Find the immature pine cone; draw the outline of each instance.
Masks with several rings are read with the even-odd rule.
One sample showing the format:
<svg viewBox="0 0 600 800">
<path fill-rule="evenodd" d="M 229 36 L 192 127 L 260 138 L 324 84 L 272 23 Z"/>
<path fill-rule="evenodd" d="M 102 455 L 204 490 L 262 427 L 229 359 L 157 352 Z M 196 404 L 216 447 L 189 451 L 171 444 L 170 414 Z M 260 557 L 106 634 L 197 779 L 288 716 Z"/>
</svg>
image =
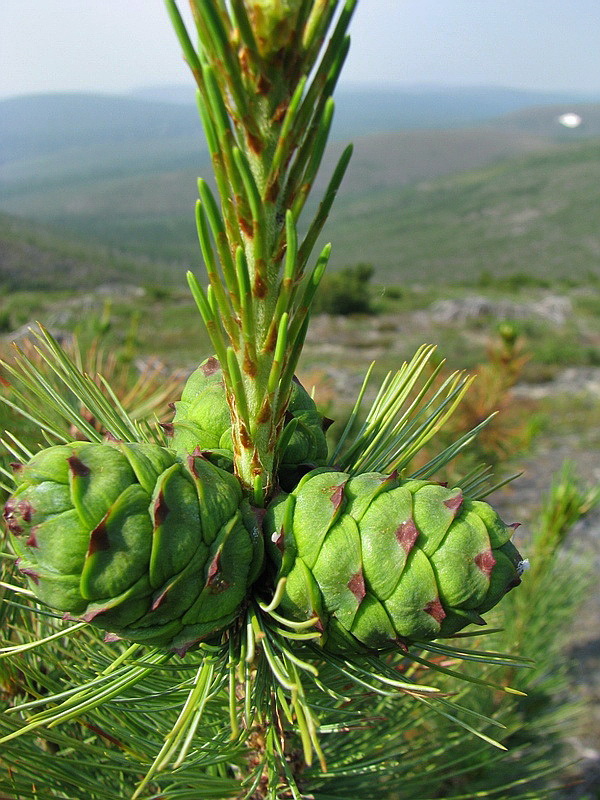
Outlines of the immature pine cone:
<svg viewBox="0 0 600 800">
<path fill-rule="evenodd" d="M 262 567 L 263 541 L 253 513 L 243 496 L 237 479 L 194 454 L 181 464 L 169 450 L 153 444 L 76 442 L 44 449 L 24 465 L 16 465 L 18 488 L 5 504 L 4 516 L 18 560 L 17 564 L 38 599 L 49 606 L 129 640 L 161 646 L 182 653 L 195 644 L 220 632 L 236 618 L 250 586 Z"/>
<path fill-rule="evenodd" d="M 334 649 L 379 648 L 451 635 L 471 622 L 484 624 L 481 614 L 492 608 L 508 590 L 520 583 L 523 561 L 510 539 L 514 529 L 505 525 L 489 504 L 464 498 L 460 488 L 449 489 L 434 482 L 413 480 L 401 482 L 393 475 L 367 473 L 352 477 L 345 473 L 323 469 L 307 474 L 292 493 L 275 498 L 265 518 L 266 541 L 275 579 L 288 578 L 280 610 L 299 621 L 317 617 L 325 646 Z"/>
</svg>

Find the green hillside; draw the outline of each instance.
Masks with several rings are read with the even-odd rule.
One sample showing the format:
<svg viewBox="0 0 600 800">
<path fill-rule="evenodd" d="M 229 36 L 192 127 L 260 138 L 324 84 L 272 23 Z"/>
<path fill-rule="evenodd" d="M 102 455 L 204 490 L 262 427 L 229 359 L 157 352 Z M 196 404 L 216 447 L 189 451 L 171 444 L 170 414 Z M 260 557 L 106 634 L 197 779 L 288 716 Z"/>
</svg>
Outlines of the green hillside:
<svg viewBox="0 0 600 800">
<path fill-rule="evenodd" d="M 540 277 L 584 278 L 587 273 L 600 273 L 600 235 L 597 223 L 600 206 L 600 138 L 561 143 L 550 137 L 539 111 L 530 110 L 503 124 L 470 129 L 411 131 L 358 138 L 352 163 L 325 233 L 334 245 L 332 267 L 370 261 L 376 268 L 376 281 L 390 283 L 474 282 L 487 275 L 524 273 Z M 50 154 L 18 163 L 4 165 L 0 188 L 0 208 L 32 223 L 0 216 L 0 283 L 11 287 L 84 286 L 116 281 L 135 283 L 180 282 L 185 268 L 200 263 L 193 216 L 197 175 L 209 173 L 189 139 L 189 156 L 162 151 L 130 142 L 128 168 L 119 169 L 115 159 L 123 157 L 123 144 L 111 154 L 111 143 L 96 143 L 114 163 L 110 170 L 87 152 L 88 173 L 82 167 L 84 151 L 79 162 Z M 342 145 L 333 142 L 320 180 L 325 180 Z"/>
<path fill-rule="evenodd" d="M 451 276 L 446 267 L 456 265 L 469 277 L 486 270 L 546 270 L 541 254 L 547 251 L 553 272 L 569 261 L 573 235 L 575 252 L 583 246 L 572 231 L 587 226 L 591 243 L 597 241 L 586 198 L 597 196 L 590 176 L 595 175 L 594 146 L 577 148 L 580 137 L 600 136 L 600 104 L 550 105 L 523 109 L 525 102 L 556 101 L 560 98 L 484 88 L 476 89 L 348 89 L 339 92 L 336 129 L 349 135 L 332 140 L 315 194 L 317 198 L 342 148 L 353 137 L 356 150 L 326 234 L 334 243 L 334 267 L 363 260 L 373 262 L 389 280 L 404 280 L 416 271 L 420 280 Z M 36 260 L 29 246 L 15 245 L 15 221 L 8 226 L 12 243 L 3 245 L 3 283 L 53 281 L 91 285 L 95 273 L 113 275 L 156 273 L 156 264 L 174 263 L 177 274 L 199 260 L 193 212 L 197 176 L 212 174 L 194 106 L 144 99 L 88 95 L 49 95 L 0 101 L 0 210 L 46 227 Z M 570 110 L 582 115 L 583 125 L 568 131 L 556 122 L 558 114 Z M 573 165 L 564 167 L 560 148 L 566 148 L 564 158 L 583 159 L 581 183 L 571 188 Z M 571 203 L 580 210 L 560 226 L 549 210 Z M 72 241 L 91 243 L 76 270 L 74 252 L 82 249 Z M 436 127 L 476 118 L 478 128 Z M 513 109 L 509 114 L 484 122 L 484 116 Z M 393 133 L 374 133 L 378 128 L 405 127 Z M 129 258 L 128 267 L 110 266 L 117 259 Z M 72 263 L 72 267 L 53 270 L 53 263 Z M 551 177 L 557 172 L 565 177 L 562 185 Z M 431 129 L 414 129 L 419 119 Z M 564 231 L 556 247 L 557 230 Z M 36 238 L 31 228 L 25 238 Z"/>
<path fill-rule="evenodd" d="M 498 130 L 518 132 L 540 137 L 548 137 L 565 142 L 571 142 L 587 138 L 592 138 L 600 136 L 600 103 L 574 103 L 568 104 L 562 103 L 522 109 L 495 118 L 486 123 Z M 569 128 L 560 124 L 559 118 L 567 112 L 574 113 L 582 119 L 580 125 L 574 128 Z"/>
<path fill-rule="evenodd" d="M 126 283 L 135 284 L 160 283 L 179 279 L 172 268 L 162 265 L 150 263 L 148 259 L 132 256 L 124 256 L 99 246 L 81 243 L 29 222 L 0 213 L 0 286 L 3 290 L 14 291 L 22 289 L 57 289 L 88 288 L 107 283 Z"/>
<path fill-rule="evenodd" d="M 600 275 L 600 138 L 546 153 L 509 159 L 478 169 L 398 189 L 390 188 L 341 198 L 332 215 L 328 236 L 335 244 L 335 264 L 369 261 L 376 265 L 378 280 L 389 283 L 471 282 L 487 275 L 508 275 L 519 273 L 552 279 L 558 277 L 581 280 L 588 274 Z"/>
<path fill-rule="evenodd" d="M 482 167 L 401 186 L 376 187 L 351 176 L 346 193 L 341 193 L 325 233 L 334 244 L 333 268 L 362 261 L 375 264 L 377 282 L 392 283 L 473 282 L 490 275 L 526 274 L 543 278 L 561 277 L 582 280 L 590 273 L 600 276 L 600 138 L 539 153 L 499 159 Z M 0 216 L 1 281 L 10 285 L 59 286 L 89 285 L 115 280 L 146 283 L 180 281 L 187 252 L 190 266 L 199 263 L 191 212 L 194 190 L 191 176 L 173 172 L 165 184 L 163 176 L 139 179 L 140 204 L 130 209 L 123 197 L 119 206 L 120 183 L 108 181 L 94 196 L 95 216 L 79 217 L 81 236 L 95 233 L 89 221 L 112 228 L 109 244 L 117 241 L 129 244 L 136 257 L 115 256 L 109 247 L 70 245 L 58 234 Z M 158 263 L 173 262 L 171 276 Z M 166 257 L 143 260 L 143 255 L 159 253 Z M 169 205 L 177 197 L 176 215 Z M 358 152 L 359 173 L 364 160 Z"/>
<path fill-rule="evenodd" d="M 180 264 L 194 263 L 199 257 L 192 209 L 197 196 L 196 181 L 198 175 L 209 176 L 210 168 L 197 153 L 179 154 L 182 163 L 177 164 L 175 152 L 167 160 L 149 147 L 140 147 L 133 155 L 136 161 L 126 162 L 123 145 L 115 152 L 104 144 L 107 160 L 101 161 L 98 145 L 88 151 L 69 151 L 69 158 L 56 154 L 8 165 L 0 182 L 0 209 L 63 230 L 65 235 L 146 256 L 153 260 L 174 261 Z M 517 154 L 536 152 L 555 147 L 550 141 L 526 133 L 480 129 L 414 131 L 367 136 L 356 140 L 353 159 L 339 195 L 361 202 L 367 193 L 406 186 L 416 182 L 486 165 Z M 333 143 L 326 158 L 322 175 L 328 176 L 341 150 L 342 143 Z M 315 197 L 323 188 L 324 176 L 315 191 Z M 118 154 L 125 166 L 120 169 L 116 160 Z"/>
</svg>

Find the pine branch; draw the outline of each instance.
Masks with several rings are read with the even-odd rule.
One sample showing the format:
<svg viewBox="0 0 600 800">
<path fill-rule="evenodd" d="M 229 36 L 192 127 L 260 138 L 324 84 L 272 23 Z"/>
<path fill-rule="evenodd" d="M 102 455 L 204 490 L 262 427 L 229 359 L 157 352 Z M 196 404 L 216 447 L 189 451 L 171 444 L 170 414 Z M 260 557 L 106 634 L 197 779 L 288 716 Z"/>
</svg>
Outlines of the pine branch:
<svg viewBox="0 0 600 800">
<path fill-rule="evenodd" d="M 203 181 L 199 183 L 200 201 L 197 208 L 198 233 L 210 287 L 206 293 L 195 278 L 189 281 L 222 368 L 233 423 L 234 465 L 236 473 L 255 502 L 263 503 L 272 493 L 275 478 L 277 443 L 283 429 L 293 374 L 301 351 L 310 307 L 327 259 L 323 255 L 300 296 L 296 293 L 311 251 L 325 221 L 349 159 L 350 149 L 345 152 L 305 239 L 298 250 L 296 226 L 322 159 L 334 112 L 331 95 L 349 47 L 346 32 L 356 2 L 345 2 L 326 46 L 323 41 L 338 12 L 339 0 L 315 3 L 288 0 L 279 16 L 275 6 L 234 2 L 229 9 L 217 2 L 192 3 L 200 50 L 195 51 L 174 0 L 166 2 L 186 59 L 199 85 L 199 106 L 215 171 L 221 210 Z M 262 486 L 262 498 L 257 496 L 256 485 Z"/>
</svg>

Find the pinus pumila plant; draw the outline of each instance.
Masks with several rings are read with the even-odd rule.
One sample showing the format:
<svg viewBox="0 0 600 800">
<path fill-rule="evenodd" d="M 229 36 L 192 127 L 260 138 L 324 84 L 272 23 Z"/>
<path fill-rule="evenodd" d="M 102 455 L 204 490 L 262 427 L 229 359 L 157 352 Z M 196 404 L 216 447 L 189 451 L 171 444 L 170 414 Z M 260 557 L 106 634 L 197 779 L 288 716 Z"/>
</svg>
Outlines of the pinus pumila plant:
<svg viewBox="0 0 600 800">
<path fill-rule="evenodd" d="M 174 0 L 165 3 L 198 88 L 198 104 L 214 169 L 218 198 L 201 179 L 196 217 L 208 287 L 189 272 L 189 284 L 214 348 L 189 381 L 171 426 L 133 419 L 107 384 L 97 385 L 43 328 L 38 337 L 40 354 L 54 375 L 50 382 L 24 353 L 10 369 L 30 390 L 20 397 L 23 414 L 39 428 L 39 447 L 31 449 L 9 432 L 3 442 L 14 458 L 4 515 L 11 552 L 5 554 L 4 606 L 9 710 L 2 723 L 9 772 L 5 787 L 17 797 L 55 796 L 209 798 L 340 797 L 333 783 L 346 781 L 343 795 L 386 796 L 391 788 L 385 779 L 401 771 L 401 742 L 390 721 L 406 734 L 397 712 L 408 702 L 442 716 L 492 746 L 502 747 L 485 728 L 501 724 L 449 696 L 444 680 L 471 683 L 518 695 L 518 690 L 458 665 L 523 666 L 519 658 L 441 641 L 474 624 L 519 582 L 525 563 L 510 540 L 513 531 L 483 499 L 492 489 L 486 469 L 474 469 L 456 488 L 439 485 L 434 476 L 472 441 L 484 424 L 465 432 L 410 475 L 407 467 L 458 407 L 471 381 L 458 373 L 436 385 L 439 368 L 427 371 L 433 348 L 425 346 L 383 383 L 358 432 L 369 374 L 335 451 L 327 454 L 326 421 L 294 378 L 316 293 L 331 249 L 312 254 L 351 156 L 345 149 L 312 219 L 299 222 L 321 161 L 333 116 L 332 94 L 349 46 L 347 30 L 357 0 L 192 0 L 198 46 L 194 46 Z M 18 750 L 33 737 L 56 756 L 57 767 L 42 789 L 44 749 Z M 76 443 L 66 434 L 64 423 L 83 434 Z M 98 756 L 113 747 L 99 778 Z M 66 402 L 56 387 L 56 380 L 77 402 Z"/>
</svg>

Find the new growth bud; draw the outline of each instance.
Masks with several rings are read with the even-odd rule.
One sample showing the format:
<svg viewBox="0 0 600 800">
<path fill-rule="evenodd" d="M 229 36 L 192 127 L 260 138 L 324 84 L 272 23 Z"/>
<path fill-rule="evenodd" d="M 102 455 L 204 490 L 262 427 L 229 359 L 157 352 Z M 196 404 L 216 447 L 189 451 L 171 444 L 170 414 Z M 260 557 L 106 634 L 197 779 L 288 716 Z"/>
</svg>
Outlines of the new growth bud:
<svg viewBox="0 0 600 800">
<path fill-rule="evenodd" d="M 260 53 L 263 57 L 268 58 L 276 54 L 289 43 L 296 28 L 298 13 L 302 4 L 301 0 L 246 0 L 245 3 Z"/>
</svg>

